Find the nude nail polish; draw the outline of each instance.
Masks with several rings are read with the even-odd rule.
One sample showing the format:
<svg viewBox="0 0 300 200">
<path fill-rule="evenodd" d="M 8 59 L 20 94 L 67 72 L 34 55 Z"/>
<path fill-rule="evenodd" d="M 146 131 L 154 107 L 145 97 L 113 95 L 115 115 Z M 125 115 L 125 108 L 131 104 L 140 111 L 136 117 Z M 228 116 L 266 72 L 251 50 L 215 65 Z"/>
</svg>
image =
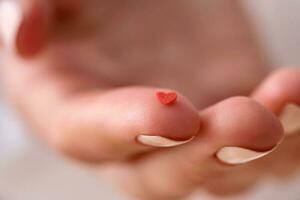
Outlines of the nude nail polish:
<svg viewBox="0 0 300 200">
<path fill-rule="evenodd" d="M 156 147 L 172 147 L 182 145 L 189 142 L 194 139 L 194 137 L 184 141 L 180 141 L 174 140 L 160 136 L 144 135 L 140 135 L 137 137 L 137 141 L 145 145 Z"/>
<path fill-rule="evenodd" d="M 5 1 L 0 1 L 0 36 L 7 50 L 11 50 L 14 49 L 17 32 L 20 25 L 22 16 L 21 12 L 22 12 L 20 7 L 17 1 L 7 1 L 3 0 Z"/>
<path fill-rule="evenodd" d="M 218 151 L 216 155 L 217 158 L 221 161 L 227 164 L 234 165 L 242 164 L 250 162 L 256 160 L 265 156 L 269 154 L 276 149 L 276 147 L 268 151 L 262 152 L 260 152 L 244 148 L 238 147 L 224 147 Z"/>
<path fill-rule="evenodd" d="M 288 104 L 283 110 L 280 116 L 280 119 L 285 131 L 285 134 L 290 135 L 300 132 L 300 106 L 295 104 Z"/>
</svg>

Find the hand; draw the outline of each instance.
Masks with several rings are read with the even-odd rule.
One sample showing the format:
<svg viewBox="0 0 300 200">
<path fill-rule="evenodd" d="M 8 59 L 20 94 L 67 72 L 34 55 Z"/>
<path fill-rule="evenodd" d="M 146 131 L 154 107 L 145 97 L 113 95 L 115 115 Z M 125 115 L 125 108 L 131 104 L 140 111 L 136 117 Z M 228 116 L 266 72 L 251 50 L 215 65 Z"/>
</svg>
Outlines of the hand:
<svg viewBox="0 0 300 200">
<path fill-rule="evenodd" d="M 241 176 L 248 165 L 243 165 L 237 168 L 224 165 L 214 156 L 224 147 L 241 147 L 259 152 L 272 150 L 282 138 L 282 128 L 276 117 L 268 110 L 264 106 L 271 108 L 277 114 L 271 104 L 265 103 L 269 89 L 262 89 L 252 97 L 260 102 L 263 106 L 250 98 L 242 97 L 227 98 L 236 95 L 249 95 L 268 72 L 264 65 L 245 20 L 235 2 L 206 2 L 200 3 L 195 2 L 167 1 L 160 2 L 136 1 L 124 2 L 116 1 L 58 1 L 24 1 L 21 8 L 26 11 L 8 53 L 5 54 L 4 63 L 1 74 L 5 88 L 33 129 L 56 149 L 68 155 L 86 162 L 104 163 L 124 189 L 140 198 L 151 199 L 171 199 L 185 197 L 198 187 L 208 188 L 219 183 L 219 177 L 230 177 L 227 183 L 214 192 L 224 192 L 224 188 L 236 191 L 243 186 L 248 186 L 248 176 Z M 175 104 L 168 107 L 160 104 L 155 95 L 157 91 L 175 91 L 180 95 Z M 276 98 L 270 102 L 281 102 L 276 110 L 283 107 L 292 98 Z M 288 85 L 287 81 L 272 85 L 282 91 Z M 237 184 L 233 177 L 238 175 L 245 180 L 244 184 Z M 288 96 L 295 96 L 295 90 L 289 91 Z M 160 146 L 175 146 L 171 148 L 164 148 Z M 226 98 L 223 102 L 213 104 Z"/>
</svg>

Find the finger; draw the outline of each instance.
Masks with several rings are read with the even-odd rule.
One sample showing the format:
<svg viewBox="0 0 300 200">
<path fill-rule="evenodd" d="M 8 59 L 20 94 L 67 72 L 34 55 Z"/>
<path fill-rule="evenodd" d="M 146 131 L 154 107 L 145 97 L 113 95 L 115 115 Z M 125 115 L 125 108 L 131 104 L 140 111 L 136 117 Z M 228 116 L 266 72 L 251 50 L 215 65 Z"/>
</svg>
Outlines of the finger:
<svg viewBox="0 0 300 200">
<path fill-rule="evenodd" d="M 39 53 L 46 45 L 48 41 L 51 23 L 51 6 L 47 0 L 25 0 L 17 1 L 9 0 L 1 1 L 1 18 L 0 23 L 1 31 L 0 31 L 2 40 L 4 40 L 7 49 L 12 50 L 16 52 L 23 57 L 31 57 Z"/>
<path fill-rule="evenodd" d="M 137 184 L 142 186 L 133 192 L 141 191 L 145 193 L 136 195 L 141 196 L 144 194 L 155 194 L 162 199 L 173 199 L 184 196 L 200 184 L 204 184 L 206 180 L 216 178 L 221 174 L 229 170 L 233 169 L 232 166 L 249 162 L 257 159 L 270 153 L 277 145 L 282 137 L 282 128 L 276 117 L 262 106 L 250 99 L 243 97 L 235 97 L 224 101 L 209 108 L 200 113 L 202 124 L 199 135 L 194 142 L 155 154 L 149 155 L 149 157 L 136 162 L 136 166 L 133 170 L 139 174 L 138 178 L 134 178 Z"/>
<path fill-rule="evenodd" d="M 124 158 L 147 150 L 151 147 L 167 147 L 180 145 L 191 140 L 197 134 L 200 124 L 200 120 L 196 110 L 182 95 L 179 95 L 177 101 L 171 106 L 162 105 L 157 99 L 155 93 L 158 91 L 169 91 L 164 89 L 139 87 L 129 87 L 105 92 L 101 95 L 95 94 L 94 96 L 79 98 L 69 104 L 62 115 L 55 135 L 51 134 L 50 141 L 54 141 L 54 145 L 65 153 L 87 160 L 96 161 Z"/>
<path fill-rule="evenodd" d="M 12 98 L 17 101 L 18 105 L 35 129 L 52 145 L 60 151 L 79 159 L 94 162 L 117 159 L 124 159 L 130 156 L 159 147 L 168 147 L 178 145 L 188 141 L 197 134 L 200 124 L 200 119 L 196 108 L 183 96 L 178 93 L 177 101 L 170 105 L 163 105 L 156 96 L 157 91 L 169 92 L 170 90 L 158 88 L 132 87 L 116 89 L 112 86 L 105 86 L 105 82 L 93 81 L 93 75 L 86 76 L 75 68 L 64 71 L 62 66 L 48 67 L 32 61 L 17 63 L 10 61 L 11 66 L 5 67 L 6 71 L 4 76 L 6 85 Z"/>
<path fill-rule="evenodd" d="M 289 134 L 297 133 L 300 129 L 300 75 L 300 70 L 296 68 L 287 68 L 285 69 L 281 69 L 275 72 L 268 77 L 259 87 L 252 96 L 257 100 L 279 116 L 284 126 L 285 132 Z"/>
</svg>

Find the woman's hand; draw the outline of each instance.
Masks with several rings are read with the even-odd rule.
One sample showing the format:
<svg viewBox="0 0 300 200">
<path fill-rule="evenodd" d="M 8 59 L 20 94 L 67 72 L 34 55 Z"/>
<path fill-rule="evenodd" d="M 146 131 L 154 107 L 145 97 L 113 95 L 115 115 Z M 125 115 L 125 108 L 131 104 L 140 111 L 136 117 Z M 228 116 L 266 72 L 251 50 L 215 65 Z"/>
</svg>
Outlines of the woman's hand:
<svg viewBox="0 0 300 200">
<path fill-rule="evenodd" d="M 285 75 L 274 76 L 269 79 L 274 82 L 263 83 L 259 90 L 251 97 L 228 97 L 236 95 L 249 95 L 264 77 L 267 71 L 244 18 L 237 4 L 233 2 L 203 1 L 154 1 L 69 0 L 33 1 L 22 0 L 21 5 L 20 25 L 15 26 L 15 33 L 10 42 L 2 35 L 5 46 L 1 76 L 6 91 L 35 131 L 56 149 L 82 161 L 103 164 L 113 175 L 126 191 L 144 199 L 173 199 L 185 197 L 198 187 L 206 188 L 217 193 L 236 192 L 254 182 L 268 171 L 264 168 L 259 174 L 250 167 L 260 165 L 270 167 L 268 163 L 262 164 L 255 162 L 237 168 L 226 164 L 241 164 L 258 158 L 275 148 L 281 139 L 283 130 L 275 115 L 288 103 L 299 103 L 300 98 L 297 94 L 299 71 L 288 71 L 296 78 L 280 81 Z M 161 105 L 155 94 L 161 91 L 165 92 L 174 91 L 179 94 L 176 102 L 170 106 Z M 270 99 L 270 88 L 279 88 L 276 92 L 285 93 Z M 243 171 L 250 168 L 255 176 L 250 179 Z M 238 150 L 248 154 L 228 157 L 228 153 L 236 153 Z M 293 89 L 286 89 L 293 82 Z M 236 182 L 235 176 L 239 177 L 240 183 Z M 225 185 L 219 180 L 228 180 Z M 217 189 L 211 186 L 220 185 Z"/>
</svg>

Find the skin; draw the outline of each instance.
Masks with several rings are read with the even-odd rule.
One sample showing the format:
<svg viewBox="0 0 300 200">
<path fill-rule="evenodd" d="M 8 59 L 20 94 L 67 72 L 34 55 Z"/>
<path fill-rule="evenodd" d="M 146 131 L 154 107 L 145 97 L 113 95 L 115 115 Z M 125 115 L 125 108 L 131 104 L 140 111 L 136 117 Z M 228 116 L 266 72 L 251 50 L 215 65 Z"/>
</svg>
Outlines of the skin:
<svg viewBox="0 0 300 200">
<path fill-rule="evenodd" d="M 294 139 L 287 138 L 274 154 L 260 160 L 240 166 L 228 166 L 215 159 L 215 153 L 224 146 L 237 146 L 259 151 L 266 151 L 275 147 L 282 138 L 283 130 L 276 117 L 287 103 L 300 103 L 299 89 L 300 85 L 300 70 L 285 70 L 277 72 L 262 82 L 269 72 L 265 60 L 261 55 L 244 17 L 237 3 L 232 1 L 162 1 L 97 1 L 34 1 L 24 1 L 21 6 L 26 11 L 15 41 L 16 52 L 5 54 L 1 74 L 3 88 L 34 131 L 56 150 L 83 162 L 96 164 L 122 187 L 125 191 L 139 199 L 180 199 L 186 197 L 199 187 L 222 196 L 239 192 L 249 187 L 268 174 L 278 175 L 281 169 L 287 170 L 286 175 L 291 174 L 296 168 L 286 169 L 280 163 L 287 163 L 286 153 L 296 154 L 298 150 Z M 177 140 L 183 140 L 196 136 L 194 140 L 184 145 L 166 149 L 146 146 L 137 142 L 136 137 L 141 134 L 158 135 Z M 159 103 L 154 95 L 159 90 L 175 91 L 179 94 L 176 105 L 168 109 Z"/>
</svg>

